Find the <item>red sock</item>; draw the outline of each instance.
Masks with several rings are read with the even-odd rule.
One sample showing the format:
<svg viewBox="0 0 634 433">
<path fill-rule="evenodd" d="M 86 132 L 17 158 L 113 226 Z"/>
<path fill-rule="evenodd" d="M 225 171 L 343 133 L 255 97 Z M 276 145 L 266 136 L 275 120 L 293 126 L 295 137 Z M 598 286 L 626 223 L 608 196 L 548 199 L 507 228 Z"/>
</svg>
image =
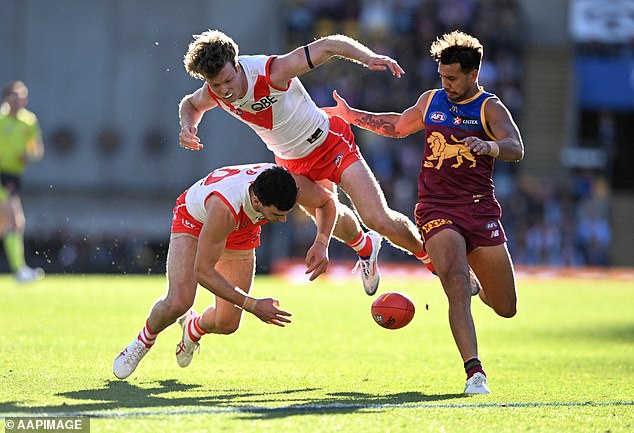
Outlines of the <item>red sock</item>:
<svg viewBox="0 0 634 433">
<path fill-rule="evenodd" d="M 358 236 L 352 241 L 346 244 L 354 249 L 361 258 L 368 258 L 371 256 L 373 247 L 371 242 L 366 234 L 362 230 Z"/>
<path fill-rule="evenodd" d="M 422 261 L 429 271 L 432 272 L 435 276 L 436 272 L 434 266 L 424 248 L 417 254 L 415 254 L 415 257 Z"/>
<path fill-rule="evenodd" d="M 188 330 L 187 328 L 188 334 L 190 339 L 195 342 L 199 341 L 202 336 L 206 334 L 206 332 L 200 328 L 199 322 L 202 316 L 198 316 L 189 322 Z"/>
<path fill-rule="evenodd" d="M 138 340 L 142 342 L 148 349 L 152 347 L 155 342 L 158 332 L 153 332 L 149 327 L 147 319 L 145 326 L 140 332 L 138 336 Z"/>
</svg>

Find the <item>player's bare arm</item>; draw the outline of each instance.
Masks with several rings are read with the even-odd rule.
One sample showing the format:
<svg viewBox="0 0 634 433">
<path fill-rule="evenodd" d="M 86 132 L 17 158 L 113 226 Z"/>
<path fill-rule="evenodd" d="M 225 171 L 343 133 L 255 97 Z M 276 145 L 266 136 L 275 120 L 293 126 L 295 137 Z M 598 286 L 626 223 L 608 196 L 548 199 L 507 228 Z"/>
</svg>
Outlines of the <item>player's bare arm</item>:
<svg viewBox="0 0 634 433">
<path fill-rule="evenodd" d="M 490 155 L 494 157 L 505 161 L 514 162 L 520 161 L 524 155 L 524 148 L 522 139 L 518 128 L 509 112 L 502 102 L 498 98 L 493 98 L 486 103 L 485 108 L 485 117 L 488 127 L 496 140 L 484 140 L 474 137 L 469 137 L 465 138 L 464 142 L 470 149 L 473 153 L 480 155 Z"/>
<path fill-rule="evenodd" d="M 199 237 L 194 269 L 199 283 L 216 295 L 240 307 L 253 314 L 263 321 L 283 327 L 285 323 L 290 323 L 290 313 L 277 308 L 279 304 L 277 300 L 270 298 L 263 298 L 257 299 L 249 296 L 240 288 L 232 286 L 215 268 L 223 253 L 228 236 L 236 228 L 236 219 L 225 203 L 214 195 L 208 199 L 207 207 L 208 219 L 203 226 Z"/>
<path fill-rule="evenodd" d="M 214 99 L 210 97 L 205 84 L 193 93 L 184 97 L 179 104 L 179 121 L 180 125 L 179 142 L 181 146 L 190 150 L 201 150 L 204 146 L 197 135 L 198 131 L 197 127 L 201 120 L 205 112 L 217 106 L 217 104 Z"/>
<path fill-rule="evenodd" d="M 419 99 L 415 105 L 407 109 L 401 113 L 375 113 L 362 110 L 351 107 L 335 90 L 332 95 L 336 102 L 336 106 L 324 109 L 331 114 L 338 115 L 350 123 L 381 135 L 396 138 L 401 138 L 422 130 L 424 128 L 423 119 L 423 110 L 427 100 L 427 93 L 423 94 Z"/>
<path fill-rule="evenodd" d="M 319 185 L 314 183 L 304 176 L 293 174 L 295 180 L 299 189 L 298 194 L 297 203 L 305 207 L 315 209 L 315 221 L 317 228 L 317 232 L 314 243 L 309 249 L 306 256 L 305 263 L 307 267 L 305 273 L 310 275 L 311 281 L 327 271 L 329 262 L 328 255 L 328 247 L 336 219 L 337 215 L 336 205 L 331 192 Z"/>
<path fill-rule="evenodd" d="M 26 151 L 23 157 L 24 163 L 29 164 L 34 163 L 39 161 L 43 158 L 45 150 L 41 135 L 41 132 L 39 132 L 39 123 L 37 127 L 39 133 L 30 141 L 26 147 Z"/>
<path fill-rule="evenodd" d="M 396 61 L 387 56 L 376 54 L 369 48 L 348 36 L 340 35 L 333 35 L 324 37 L 304 46 L 299 47 L 287 54 L 277 57 L 270 65 L 270 76 L 272 84 L 284 88 L 290 79 L 301 75 L 322 64 L 334 56 L 341 57 L 363 65 L 374 71 L 389 71 L 393 75 L 400 78 L 404 71 Z"/>
</svg>

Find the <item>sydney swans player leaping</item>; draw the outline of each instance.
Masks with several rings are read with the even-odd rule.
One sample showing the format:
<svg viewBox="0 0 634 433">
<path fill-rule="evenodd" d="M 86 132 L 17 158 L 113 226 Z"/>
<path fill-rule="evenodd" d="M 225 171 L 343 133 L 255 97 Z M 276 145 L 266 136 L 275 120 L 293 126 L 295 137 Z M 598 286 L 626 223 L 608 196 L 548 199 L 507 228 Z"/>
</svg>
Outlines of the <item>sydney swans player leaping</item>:
<svg viewBox="0 0 634 433">
<path fill-rule="evenodd" d="M 154 304 L 144 326 L 136 337 L 114 361 L 114 375 L 121 379 L 128 377 L 155 343 L 158 334 L 181 317 L 182 337 L 176 348 L 176 357 L 180 366 L 185 367 L 190 363 L 201 336 L 206 333 L 231 334 L 239 328 L 243 310 L 250 312 L 264 322 L 282 327 L 290 321 L 290 313 L 279 308 L 278 301 L 272 298 L 255 298 L 249 295 L 255 272 L 255 249 L 260 243 L 260 226 L 267 222 L 284 222 L 296 202 L 316 209 L 317 236 L 306 257 L 307 273 L 312 281 L 327 270 L 328 262 L 327 248 L 336 217 L 336 207 L 330 192 L 300 175 L 290 174 L 286 169 L 272 164 L 263 163 L 220 168 L 195 183 L 177 199 L 174 209 L 167 263 L 168 293 Z M 208 308 L 199 316 L 192 310 L 198 283 L 215 295 L 215 305 Z"/>
<path fill-rule="evenodd" d="M 364 288 L 368 295 L 373 295 L 378 288 L 379 276 L 377 257 L 383 235 L 393 244 L 413 254 L 424 261 L 428 259 L 415 226 L 408 218 L 388 207 L 383 193 L 374 176 L 359 151 L 349 124 L 337 116 L 329 116 L 317 107 L 299 80 L 299 76 L 319 66 L 334 56 L 346 58 L 366 66 L 369 70 L 388 71 L 399 78 L 403 72 L 398 63 L 389 57 L 376 54 L 367 47 L 348 37 L 339 35 L 325 37 L 280 56 L 256 55 L 238 55 L 238 46 L 230 37 L 220 31 L 210 30 L 195 36 L 183 61 L 190 75 L 205 82 L 200 89 L 183 98 L 180 104 L 180 146 L 196 151 L 202 148 L 197 128 L 203 116 L 208 110 L 218 107 L 250 126 L 274 154 L 277 162 L 294 173 L 301 174 L 333 191 L 340 185 L 352 201 L 362 221 L 371 231 L 364 233 L 355 214 L 347 207 L 338 203 L 339 217 L 333 234 L 355 250 L 359 256 Z M 303 206 L 313 216 L 314 208 Z"/>
</svg>

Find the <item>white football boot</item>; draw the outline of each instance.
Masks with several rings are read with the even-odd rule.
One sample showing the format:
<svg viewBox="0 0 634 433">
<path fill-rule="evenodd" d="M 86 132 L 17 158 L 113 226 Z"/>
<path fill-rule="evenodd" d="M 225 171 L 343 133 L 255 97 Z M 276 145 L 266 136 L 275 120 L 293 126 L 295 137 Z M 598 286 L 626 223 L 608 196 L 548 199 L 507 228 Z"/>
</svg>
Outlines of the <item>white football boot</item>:
<svg viewBox="0 0 634 433">
<path fill-rule="evenodd" d="M 379 286 L 380 276 L 378 265 L 378 254 L 381 247 L 382 239 L 380 234 L 372 230 L 367 232 L 367 236 L 372 243 L 372 252 L 369 258 L 364 260 L 360 258 L 352 271 L 354 273 L 359 266 L 361 269 L 361 275 L 364 289 L 367 295 L 371 296 L 375 294 Z"/>
<path fill-rule="evenodd" d="M 489 391 L 487 379 L 485 375 L 479 372 L 477 372 L 470 378 L 466 382 L 464 393 L 469 395 L 476 394 L 490 394 L 490 389 Z"/>
<path fill-rule="evenodd" d="M 200 350 L 200 343 L 192 341 L 189 335 L 188 328 L 190 323 L 198 314 L 192 309 L 187 312 L 184 316 L 179 319 L 179 323 L 182 328 L 182 338 L 176 347 L 176 356 L 179 366 L 185 368 L 191 363 L 194 353 L 197 349 Z"/>
<path fill-rule="evenodd" d="M 120 379 L 124 379 L 131 375 L 137 367 L 142 358 L 148 353 L 150 349 L 146 347 L 144 343 L 137 339 L 136 339 L 124 349 L 114 361 L 113 372 L 116 377 Z"/>
<path fill-rule="evenodd" d="M 17 282 L 24 283 L 36 281 L 44 278 L 45 273 L 43 269 L 38 267 L 36 268 L 31 268 L 27 266 L 24 266 L 18 270 L 14 275 Z"/>
</svg>

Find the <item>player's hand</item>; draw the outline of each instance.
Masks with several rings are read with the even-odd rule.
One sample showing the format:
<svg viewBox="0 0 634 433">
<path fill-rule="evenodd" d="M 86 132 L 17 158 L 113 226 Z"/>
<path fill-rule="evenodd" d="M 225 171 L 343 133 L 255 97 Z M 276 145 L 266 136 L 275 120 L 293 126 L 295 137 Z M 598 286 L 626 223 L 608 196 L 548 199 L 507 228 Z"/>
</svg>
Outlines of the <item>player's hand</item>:
<svg viewBox="0 0 634 433">
<path fill-rule="evenodd" d="M 197 135 L 198 131 L 195 126 L 184 126 L 181 130 L 179 134 L 179 143 L 181 147 L 191 150 L 201 150 L 204 146 L 200 141 L 199 137 Z"/>
<path fill-rule="evenodd" d="M 464 138 L 463 142 L 469 149 L 473 154 L 480 155 L 488 155 L 491 150 L 491 144 L 488 142 L 476 137 L 471 136 Z"/>
<path fill-rule="evenodd" d="M 283 327 L 292 321 L 288 318 L 293 315 L 289 312 L 279 309 L 279 304 L 278 300 L 271 298 L 259 298 L 255 304 L 254 308 L 251 312 L 261 320 L 266 323 L 272 324 Z"/>
<path fill-rule="evenodd" d="M 335 101 L 336 105 L 333 107 L 322 107 L 322 110 L 326 112 L 329 116 L 337 116 L 341 117 L 345 120 L 347 120 L 346 117 L 347 113 L 350 111 L 350 107 L 345 99 L 338 95 L 337 91 L 333 90 L 332 96 Z"/>
<path fill-rule="evenodd" d="M 306 256 L 305 263 L 307 268 L 304 274 L 310 274 L 309 280 L 312 281 L 322 274 L 326 272 L 329 264 L 328 251 L 326 245 L 320 242 L 314 242 L 310 249 L 308 251 Z"/>
<path fill-rule="evenodd" d="M 405 72 L 397 62 L 393 59 L 387 56 L 379 55 L 375 55 L 377 56 L 371 57 L 367 65 L 367 68 L 374 71 L 380 71 L 389 70 L 393 76 L 400 78 Z"/>
</svg>

